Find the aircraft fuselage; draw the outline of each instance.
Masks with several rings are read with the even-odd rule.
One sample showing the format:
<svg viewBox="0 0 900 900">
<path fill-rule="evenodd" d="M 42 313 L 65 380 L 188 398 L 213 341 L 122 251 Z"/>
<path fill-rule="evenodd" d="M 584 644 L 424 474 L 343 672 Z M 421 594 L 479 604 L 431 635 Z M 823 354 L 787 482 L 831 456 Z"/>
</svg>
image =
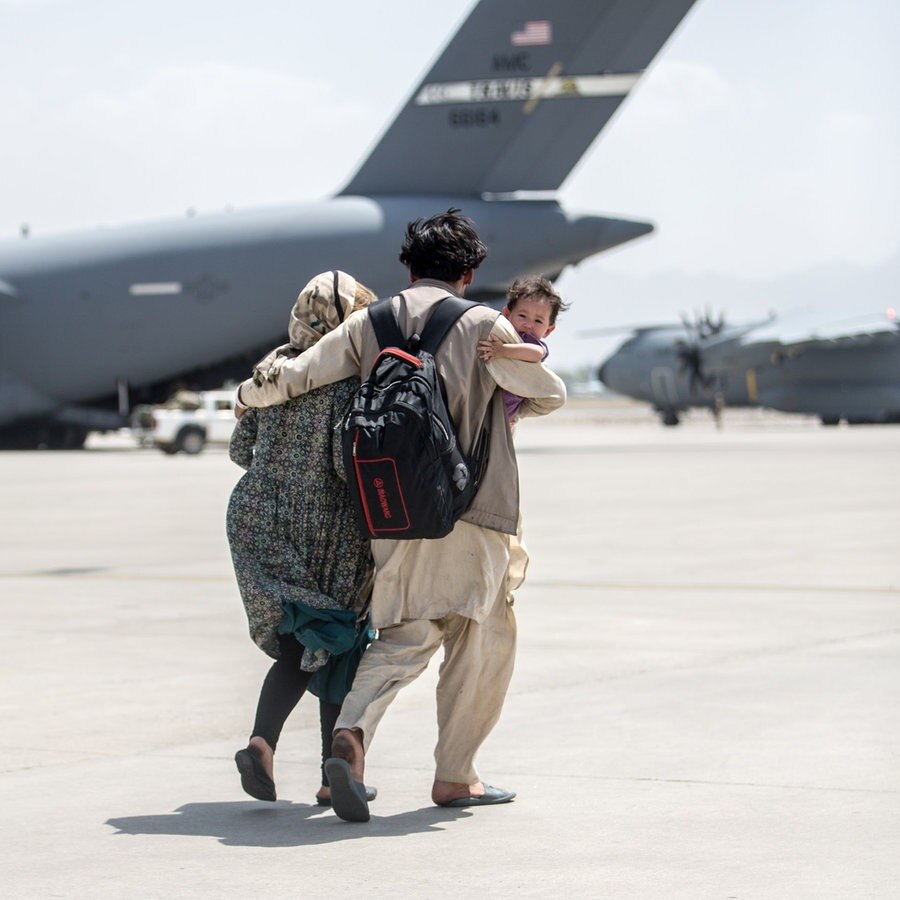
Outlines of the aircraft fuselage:
<svg viewBox="0 0 900 900">
<path fill-rule="evenodd" d="M 718 349 L 730 355 L 730 364 L 717 366 L 692 382 L 690 362 L 683 351 L 694 338 L 684 327 L 676 326 L 644 329 L 625 343 L 600 366 L 599 379 L 614 391 L 652 404 L 668 420 L 690 407 L 713 407 L 718 401 L 732 407 L 759 406 L 786 412 L 816 415 L 825 421 L 876 422 L 900 421 L 900 343 L 895 335 L 878 336 L 865 345 L 810 347 L 788 354 L 758 347 L 740 348 L 737 340 L 747 329 L 735 329 L 731 340 L 726 332 L 718 347 L 704 353 L 709 357 Z"/>
<path fill-rule="evenodd" d="M 290 308 L 299 289 L 315 273 L 335 268 L 347 270 L 380 294 L 401 291 L 408 277 L 397 256 L 407 222 L 456 205 L 475 220 L 491 251 L 472 288 L 474 298 L 500 298 L 511 280 L 524 273 L 539 272 L 555 276 L 564 266 L 652 230 L 648 223 L 567 214 L 555 201 L 486 200 L 455 197 L 342 197 L 318 203 L 257 212 L 227 213 L 71 236 L 23 239 L 0 244 L 0 276 L 6 288 L 0 300 L 0 426 L 31 417 L 57 415 L 66 405 L 93 403 L 116 397 L 124 385 L 130 390 L 175 379 L 284 341 Z"/>
</svg>

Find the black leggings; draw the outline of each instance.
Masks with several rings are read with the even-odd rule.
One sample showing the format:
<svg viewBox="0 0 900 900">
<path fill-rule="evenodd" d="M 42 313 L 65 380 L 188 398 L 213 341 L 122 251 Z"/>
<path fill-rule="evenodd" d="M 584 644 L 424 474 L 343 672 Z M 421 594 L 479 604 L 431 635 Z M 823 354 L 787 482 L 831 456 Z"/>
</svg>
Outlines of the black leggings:
<svg viewBox="0 0 900 900">
<path fill-rule="evenodd" d="M 306 672 L 300 668 L 304 647 L 291 635 L 279 635 L 280 655 L 268 672 L 261 688 L 252 735 L 262 737 L 274 751 L 285 722 L 305 692 L 314 673 Z M 319 700 L 320 711 L 322 750 L 322 785 L 327 784 L 324 775 L 324 763 L 331 755 L 333 730 L 340 711 L 340 706 Z"/>
</svg>

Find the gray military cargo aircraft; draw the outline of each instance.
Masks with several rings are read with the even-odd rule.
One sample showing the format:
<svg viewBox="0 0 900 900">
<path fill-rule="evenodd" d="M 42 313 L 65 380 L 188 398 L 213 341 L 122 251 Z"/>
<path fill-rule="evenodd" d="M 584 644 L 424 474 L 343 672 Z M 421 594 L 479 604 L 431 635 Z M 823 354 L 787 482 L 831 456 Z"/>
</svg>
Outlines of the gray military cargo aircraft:
<svg viewBox="0 0 900 900">
<path fill-rule="evenodd" d="M 818 416 L 825 425 L 900 422 L 900 318 L 895 308 L 870 312 L 842 313 L 805 311 L 744 325 L 729 325 L 706 314 L 693 322 L 639 328 L 599 367 L 598 378 L 613 391 L 653 404 L 665 424 L 678 425 L 680 413 L 691 407 L 707 407 L 718 413 L 725 406 L 759 406 L 781 411 Z"/>
<path fill-rule="evenodd" d="M 552 197 L 690 8 L 695 0 L 480 0 L 350 182 L 336 196 L 316 204 L 200 217 L 92 233 L 0 242 L 0 446 L 78 448 L 89 431 L 119 427 L 132 404 L 163 400 L 178 384 L 205 389 L 245 375 L 250 365 L 284 336 L 291 299 L 312 274 L 332 268 L 348 269 L 380 294 L 396 289 L 403 275 L 396 258 L 407 221 L 455 206 L 474 219 L 491 252 L 469 297 L 489 302 L 499 300 L 512 278 L 531 271 L 556 276 L 565 266 L 653 231 L 651 223 L 569 212 Z"/>
</svg>

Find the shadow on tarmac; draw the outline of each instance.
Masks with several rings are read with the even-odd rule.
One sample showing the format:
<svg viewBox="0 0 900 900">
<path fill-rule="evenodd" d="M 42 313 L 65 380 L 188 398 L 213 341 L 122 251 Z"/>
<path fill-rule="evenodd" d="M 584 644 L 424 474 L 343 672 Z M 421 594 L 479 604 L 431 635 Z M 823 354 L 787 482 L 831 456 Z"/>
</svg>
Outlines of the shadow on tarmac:
<svg viewBox="0 0 900 900">
<path fill-rule="evenodd" d="M 390 837 L 441 831 L 444 824 L 473 815 L 468 809 L 448 809 L 431 806 L 390 816 L 373 816 L 368 823 L 361 824 L 344 822 L 328 810 L 317 806 L 279 801 L 273 804 L 245 801 L 241 802 L 191 803 L 180 807 L 172 813 L 108 819 L 106 824 L 116 828 L 118 834 L 143 835 L 149 834 L 214 837 L 227 846 L 262 847 L 273 848 L 316 845 L 361 838 Z"/>
</svg>

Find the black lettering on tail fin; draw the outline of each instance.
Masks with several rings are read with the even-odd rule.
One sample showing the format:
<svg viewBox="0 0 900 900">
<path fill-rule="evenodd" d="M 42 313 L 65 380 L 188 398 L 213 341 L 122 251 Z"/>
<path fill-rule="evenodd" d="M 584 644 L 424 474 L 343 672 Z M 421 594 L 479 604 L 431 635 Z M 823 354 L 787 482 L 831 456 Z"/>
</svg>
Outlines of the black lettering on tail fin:
<svg viewBox="0 0 900 900">
<path fill-rule="evenodd" d="M 344 190 L 343 194 L 468 195 L 557 190 L 690 8 L 692 0 L 480 0 Z"/>
</svg>

